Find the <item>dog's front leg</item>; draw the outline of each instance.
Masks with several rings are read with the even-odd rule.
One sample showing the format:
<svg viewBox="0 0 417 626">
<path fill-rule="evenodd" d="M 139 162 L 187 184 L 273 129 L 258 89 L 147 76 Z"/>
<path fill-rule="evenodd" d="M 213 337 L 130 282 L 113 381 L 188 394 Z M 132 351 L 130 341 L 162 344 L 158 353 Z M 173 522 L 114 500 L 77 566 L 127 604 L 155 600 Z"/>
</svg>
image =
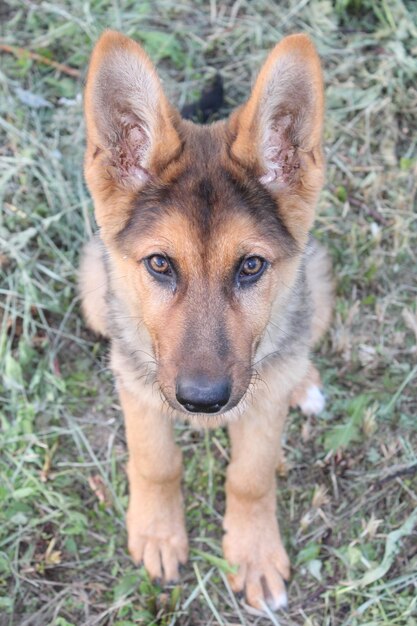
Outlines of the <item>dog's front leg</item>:
<svg viewBox="0 0 417 626">
<path fill-rule="evenodd" d="M 181 452 L 175 444 L 172 424 L 167 417 L 156 413 L 120 385 L 119 394 L 124 414 L 129 455 L 128 470 L 130 496 L 127 517 L 128 543 L 131 556 L 136 563 L 143 562 L 151 578 L 162 578 L 166 581 L 178 579 L 178 566 L 187 560 L 188 545 L 185 527 L 181 489 L 182 461 Z"/>
<path fill-rule="evenodd" d="M 229 426 L 232 450 L 231 462 L 228 468 L 226 486 L 227 503 L 224 524 L 225 534 L 223 542 L 224 554 L 230 564 L 238 567 L 237 573 L 230 576 L 231 588 L 236 592 L 245 591 L 247 602 L 254 607 L 262 610 L 266 604 L 273 610 L 284 607 L 287 601 L 284 581 L 289 578 L 290 570 L 289 560 L 281 540 L 276 514 L 276 485 L 275 472 L 279 456 L 280 440 L 287 410 L 287 406 L 278 416 L 274 406 L 274 410 L 267 410 L 262 414 L 247 413 Z"/>
</svg>

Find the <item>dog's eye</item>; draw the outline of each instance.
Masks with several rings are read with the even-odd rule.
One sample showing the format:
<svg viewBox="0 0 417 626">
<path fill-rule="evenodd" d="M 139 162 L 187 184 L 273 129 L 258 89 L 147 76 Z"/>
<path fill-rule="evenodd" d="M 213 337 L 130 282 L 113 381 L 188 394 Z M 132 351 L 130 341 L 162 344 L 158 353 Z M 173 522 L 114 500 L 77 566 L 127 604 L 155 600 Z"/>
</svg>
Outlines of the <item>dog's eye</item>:
<svg viewBox="0 0 417 626">
<path fill-rule="evenodd" d="M 158 255 L 152 255 L 148 260 L 149 265 L 152 270 L 158 273 L 166 274 L 170 268 L 168 260 L 164 256 Z"/>
<path fill-rule="evenodd" d="M 267 262 L 261 257 L 257 256 L 252 256 L 243 260 L 240 266 L 238 274 L 238 284 L 246 284 L 254 282 L 260 278 L 267 266 Z"/>
<path fill-rule="evenodd" d="M 173 273 L 171 265 L 168 259 L 164 256 L 155 254 L 143 260 L 150 274 L 154 276 L 159 279 L 162 279 L 172 277 Z"/>
<path fill-rule="evenodd" d="M 262 269 L 264 262 L 260 257 L 253 256 L 246 259 L 243 263 L 241 267 L 241 275 L 252 276 L 258 274 L 261 269 Z"/>
</svg>

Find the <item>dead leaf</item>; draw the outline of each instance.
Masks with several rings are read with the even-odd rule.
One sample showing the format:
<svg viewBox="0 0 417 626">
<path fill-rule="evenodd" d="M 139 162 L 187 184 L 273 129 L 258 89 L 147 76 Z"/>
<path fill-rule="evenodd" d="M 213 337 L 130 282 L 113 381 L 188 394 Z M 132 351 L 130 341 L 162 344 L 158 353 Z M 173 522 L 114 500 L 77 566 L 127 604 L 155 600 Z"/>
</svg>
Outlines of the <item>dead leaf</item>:
<svg viewBox="0 0 417 626">
<path fill-rule="evenodd" d="M 97 474 L 95 475 L 91 475 L 88 480 L 90 487 L 96 496 L 99 501 L 107 506 L 111 506 L 111 500 L 110 495 L 102 477 Z"/>
</svg>

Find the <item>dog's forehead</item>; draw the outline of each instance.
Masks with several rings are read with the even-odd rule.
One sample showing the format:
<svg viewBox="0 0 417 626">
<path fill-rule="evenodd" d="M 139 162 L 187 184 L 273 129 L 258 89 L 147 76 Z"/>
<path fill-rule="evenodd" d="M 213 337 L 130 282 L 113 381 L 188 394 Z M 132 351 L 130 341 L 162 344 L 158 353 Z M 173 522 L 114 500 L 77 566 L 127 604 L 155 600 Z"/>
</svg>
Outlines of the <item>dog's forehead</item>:
<svg viewBox="0 0 417 626">
<path fill-rule="evenodd" d="M 185 123 L 183 133 L 183 148 L 175 163 L 171 163 L 167 173 L 162 172 L 158 179 L 151 179 L 132 201 L 130 218 L 118 236 L 118 241 L 123 247 L 130 248 L 155 237 L 167 239 L 172 246 L 199 249 L 204 256 L 224 252 L 228 255 L 232 249 L 240 246 L 240 242 L 261 238 L 267 244 L 281 249 L 284 255 L 294 254 L 296 246 L 281 217 L 277 202 L 251 173 L 237 176 L 228 154 L 229 142 L 225 126 L 220 123 L 208 127 Z"/>
</svg>

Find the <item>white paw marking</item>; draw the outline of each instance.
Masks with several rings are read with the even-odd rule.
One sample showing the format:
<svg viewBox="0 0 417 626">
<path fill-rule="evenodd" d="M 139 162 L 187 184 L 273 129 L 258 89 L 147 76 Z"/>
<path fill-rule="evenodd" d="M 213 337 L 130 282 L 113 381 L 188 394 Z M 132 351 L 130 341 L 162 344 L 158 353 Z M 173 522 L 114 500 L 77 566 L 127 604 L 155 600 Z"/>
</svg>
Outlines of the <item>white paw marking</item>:
<svg viewBox="0 0 417 626">
<path fill-rule="evenodd" d="M 285 609 L 288 605 L 288 601 L 286 592 L 284 591 L 277 597 L 270 599 L 268 599 L 268 604 L 269 608 L 273 611 L 276 611 L 280 609 Z"/>
<path fill-rule="evenodd" d="M 299 405 L 302 412 L 306 415 L 318 415 L 324 409 L 325 405 L 325 398 L 320 388 L 316 385 L 309 386 L 303 399 Z"/>
</svg>

